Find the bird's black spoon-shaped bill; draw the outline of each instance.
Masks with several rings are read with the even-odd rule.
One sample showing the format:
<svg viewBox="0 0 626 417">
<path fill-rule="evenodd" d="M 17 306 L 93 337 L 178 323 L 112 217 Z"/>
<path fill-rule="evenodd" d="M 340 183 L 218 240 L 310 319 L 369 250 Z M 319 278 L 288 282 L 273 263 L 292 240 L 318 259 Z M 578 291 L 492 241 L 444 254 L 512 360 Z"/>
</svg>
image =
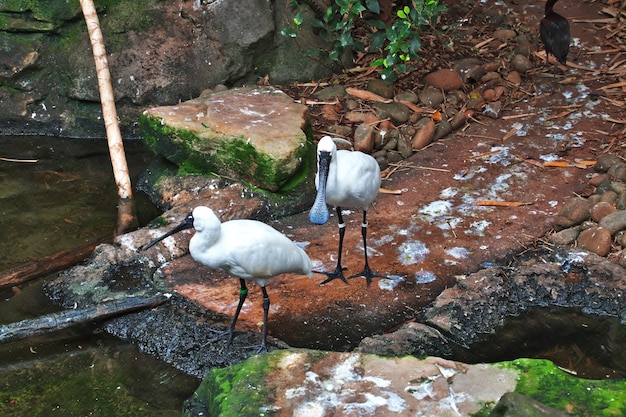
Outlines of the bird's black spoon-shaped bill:
<svg viewBox="0 0 626 417">
<path fill-rule="evenodd" d="M 193 228 L 193 221 L 194 219 L 192 213 L 189 213 L 181 223 L 173 229 L 148 244 L 143 246 L 140 250 L 146 250 L 153 246 L 164 239 L 181 231 L 187 229 Z"/>
<path fill-rule="evenodd" d="M 325 224 L 328 220 L 329 214 L 326 202 L 326 184 L 330 167 L 331 153 L 323 151 L 319 153 L 318 187 L 318 188 L 315 200 L 309 214 L 310 221 L 315 224 Z"/>
</svg>

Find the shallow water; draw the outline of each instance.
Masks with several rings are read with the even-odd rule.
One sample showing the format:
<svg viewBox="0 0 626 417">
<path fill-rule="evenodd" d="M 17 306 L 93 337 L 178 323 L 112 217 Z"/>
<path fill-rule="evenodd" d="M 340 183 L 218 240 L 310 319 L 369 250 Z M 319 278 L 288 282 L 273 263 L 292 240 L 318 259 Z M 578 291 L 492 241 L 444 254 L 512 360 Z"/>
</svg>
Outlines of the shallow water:
<svg viewBox="0 0 626 417">
<path fill-rule="evenodd" d="M 0 272 L 25 262 L 95 241 L 114 232 L 117 219 L 117 196 L 106 141 L 102 139 L 87 140 L 44 137 L 0 137 L 0 218 L 0 228 L 2 235 L 0 242 Z M 131 179 L 134 184 L 153 157 L 138 140 L 124 143 Z M 136 213 L 140 223 L 149 221 L 159 214 L 143 193 L 134 192 Z"/>
<path fill-rule="evenodd" d="M 141 352 L 136 347 L 104 333 L 96 323 L 19 341 L 0 345 L 0 374 L 2 398 L 0 405 L 0 415 L 42 415 L 47 413 L 62 415 L 180 415 L 183 401 L 197 388 L 199 381 Z M 0 274 L 23 263 L 96 241 L 100 238 L 113 235 L 117 224 L 117 194 L 105 139 L 92 140 L 39 137 L 0 137 L 0 249 Z M 41 288 L 42 281 L 57 277 L 53 274 L 15 287 L 0 289 L 0 323 L 9 323 L 60 310 L 46 298 Z M 154 157 L 139 141 L 125 142 L 125 150 L 132 183 L 136 184 L 139 177 Z M 134 190 L 135 213 L 141 226 L 160 214 L 143 193 Z M 64 384 L 61 392 L 54 394 L 61 378 Z M 117 403 L 127 406 L 124 412 L 115 409 Z"/>
</svg>

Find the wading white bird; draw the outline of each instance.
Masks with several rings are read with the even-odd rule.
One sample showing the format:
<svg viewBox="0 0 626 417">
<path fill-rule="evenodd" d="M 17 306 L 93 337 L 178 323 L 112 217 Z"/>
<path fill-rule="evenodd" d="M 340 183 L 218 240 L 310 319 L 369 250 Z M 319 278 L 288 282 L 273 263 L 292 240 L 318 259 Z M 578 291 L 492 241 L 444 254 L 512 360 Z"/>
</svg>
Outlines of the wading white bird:
<svg viewBox="0 0 626 417">
<path fill-rule="evenodd" d="M 267 352 L 267 325 L 270 300 L 265 287 L 267 280 L 284 273 L 296 273 L 312 277 L 312 264 L 306 253 L 291 240 L 267 224 L 253 220 L 233 220 L 222 223 L 210 208 L 200 205 L 190 213 L 181 224 L 144 247 L 143 250 L 147 249 L 169 236 L 186 229 L 194 228 L 196 232 L 189 242 L 189 251 L 195 261 L 214 269 L 221 269 L 240 279 L 239 302 L 232 322 L 228 330 L 218 338 L 227 337 L 229 347 L 232 342 L 236 322 L 248 292 L 246 280 L 255 281 L 262 289 L 264 314 L 262 343 L 258 348 L 258 353 Z"/>
<path fill-rule="evenodd" d="M 381 182 L 380 169 L 376 160 L 369 155 L 358 151 L 337 150 L 334 140 L 328 136 L 324 136 L 319 142 L 317 147 L 318 161 L 318 170 L 315 180 L 317 191 L 316 199 L 309 214 L 310 221 L 315 224 L 323 224 L 327 222 L 329 214 L 327 204 L 335 207 L 338 219 L 339 233 L 338 259 L 336 269 L 331 272 L 313 271 L 329 276 L 321 285 L 338 278 L 348 283 L 343 274 L 343 268 L 341 264 L 343 243 L 345 228 L 341 212 L 342 208 L 363 208 L 362 234 L 365 262 L 364 271 L 349 277 L 365 276 L 368 287 L 373 277 L 384 277 L 371 270 L 368 264 L 367 245 L 366 241 L 367 231 L 367 210 L 378 194 Z"/>
</svg>

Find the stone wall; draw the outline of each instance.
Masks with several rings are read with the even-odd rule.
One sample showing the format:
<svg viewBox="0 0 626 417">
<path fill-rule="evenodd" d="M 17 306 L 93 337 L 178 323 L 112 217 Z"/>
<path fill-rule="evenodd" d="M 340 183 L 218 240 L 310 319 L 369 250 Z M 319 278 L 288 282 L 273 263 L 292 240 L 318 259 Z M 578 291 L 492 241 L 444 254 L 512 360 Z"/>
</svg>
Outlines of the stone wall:
<svg viewBox="0 0 626 417">
<path fill-rule="evenodd" d="M 287 0 L 182 0 L 174 2 L 159 0 L 109 0 L 96 2 L 105 39 L 111 75 L 124 138 L 137 137 L 136 126 L 139 114 L 147 107 L 173 104 L 199 96 L 204 89 L 220 84 L 235 86 L 254 83 L 267 75 L 271 84 L 286 84 L 299 79 L 308 80 L 329 74 L 326 68 L 302 57 L 304 53 L 293 40 L 279 34 L 295 13 Z M 0 135 L 42 134 L 85 137 L 104 136 L 94 63 L 86 28 L 78 0 L 14 0 L 0 2 Z M 305 7 L 304 14 L 313 13 Z"/>
</svg>

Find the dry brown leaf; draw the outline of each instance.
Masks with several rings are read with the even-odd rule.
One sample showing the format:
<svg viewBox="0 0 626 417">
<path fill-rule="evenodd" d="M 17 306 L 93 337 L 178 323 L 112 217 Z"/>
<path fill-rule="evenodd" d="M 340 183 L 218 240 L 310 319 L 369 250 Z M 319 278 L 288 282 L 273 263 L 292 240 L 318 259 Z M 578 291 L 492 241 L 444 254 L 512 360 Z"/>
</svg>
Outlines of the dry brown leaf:
<svg viewBox="0 0 626 417">
<path fill-rule="evenodd" d="M 562 167 L 560 168 L 574 167 L 584 169 L 588 168 L 595 165 L 597 161 L 579 161 L 571 162 L 559 160 L 560 161 L 548 161 L 543 163 L 543 167 Z"/>
<path fill-rule="evenodd" d="M 360 99 L 373 101 L 387 103 L 391 102 L 394 100 L 384 98 L 376 94 L 369 91 L 352 88 L 346 88 L 346 93 Z"/>
<path fill-rule="evenodd" d="M 379 193 L 386 194 L 402 195 L 402 191 L 400 190 L 393 190 L 384 188 L 380 187 L 382 188 L 379 188 Z"/>
<path fill-rule="evenodd" d="M 331 121 L 337 121 L 340 119 L 339 115 L 338 115 L 334 105 L 323 105 L 322 108 L 322 114 L 325 119 Z"/>
<path fill-rule="evenodd" d="M 409 102 L 405 100 L 398 100 L 399 103 L 403 104 L 408 107 L 408 108 L 414 112 L 419 113 L 432 113 L 435 111 L 431 109 L 427 109 L 420 107 L 413 103 Z"/>
</svg>

